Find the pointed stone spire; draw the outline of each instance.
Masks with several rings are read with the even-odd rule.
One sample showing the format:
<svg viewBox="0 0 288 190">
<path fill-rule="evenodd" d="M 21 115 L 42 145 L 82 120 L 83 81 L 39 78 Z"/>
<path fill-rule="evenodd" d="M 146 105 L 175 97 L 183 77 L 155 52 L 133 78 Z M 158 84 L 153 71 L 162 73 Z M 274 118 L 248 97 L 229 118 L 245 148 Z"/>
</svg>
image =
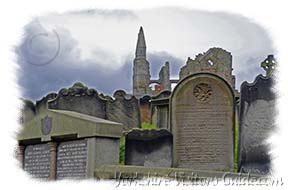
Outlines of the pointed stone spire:
<svg viewBox="0 0 288 190">
<path fill-rule="evenodd" d="M 136 47 L 135 58 L 133 62 L 133 94 L 137 97 L 141 97 L 145 95 L 151 95 L 151 90 L 149 86 L 150 82 L 150 65 L 149 63 L 146 59 L 146 46 L 144 34 L 143 29 L 141 26 L 138 35 L 137 45 Z"/>
<path fill-rule="evenodd" d="M 146 44 L 145 40 L 144 33 L 142 26 L 141 26 L 138 34 L 138 38 L 137 43 L 135 56 L 137 57 L 135 58 L 141 58 L 139 57 L 146 58 Z"/>
</svg>

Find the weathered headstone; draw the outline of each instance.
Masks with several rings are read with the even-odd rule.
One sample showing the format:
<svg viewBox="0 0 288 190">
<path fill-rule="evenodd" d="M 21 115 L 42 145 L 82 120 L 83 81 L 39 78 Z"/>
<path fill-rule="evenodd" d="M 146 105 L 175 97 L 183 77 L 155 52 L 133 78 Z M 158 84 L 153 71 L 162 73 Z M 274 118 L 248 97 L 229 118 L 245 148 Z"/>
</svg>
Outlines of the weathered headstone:
<svg viewBox="0 0 288 190">
<path fill-rule="evenodd" d="M 173 166 L 176 167 L 197 169 L 206 170 L 229 170 L 233 169 L 233 140 L 234 118 L 234 95 L 230 85 L 223 79 L 217 75 L 206 73 L 197 73 L 189 76 L 180 81 L 175 88 L 170 99 L 170 110 L 171 126 L 173 137 Z"/>
<path fill-rule="evenodd" d="M 271 168 L 270 164 L 271 160 L 269 153 L 269 145 L 265 142 L 268 138 L 274 127 L 274 121 L 275 113 L 274 115 L 275 103 L 275 96 L 272 89 L 273 85 L 273 80 L 269 77 L 265 77 L 261 75 L 258 75 L 255 80 L 252 84 L 246 82 L 242 83 L 241 87 L 240 110 L 240 115 L 239 142 L 240 146 L 239 153 L 239 157 L 240 171 L 245 172 L 255 173 L 262 174 L 266 174 L 270 172 Z"/>
<path fill-rule="evenodd" d="M 92 89 L 90 89 L 81 83 L 77 81 L 72 87 L 68 88 L 64 88 L 59 91 L 57 97 L 54 99 L 48 102 L 48 107 L 49 109 L 53 109 L 64 110 L 73 111 L 89 115 L 105 119 L 106 117 L 106 100 L 102 97 L 100 96 L 96 90 Z"/>
<path fill-rule="evenodd" d="M 95 89 L 90 89 L 86 86 L 79 82 L 76 82 L 72 87 L 68 88 L 64 88 L 60 90 L 56 98 L 48 101 L 48 108 L 51 109 L 64 110 L 73 111 L 93 116 L 100 118 L 109 120 L 121 123 L 123 123 L 125 127 L 130 128 L 140 128 L 141 124 L 140 111 L 138 100 L 133 96 L 126 94 L 126 92 L 122 90 L 118 90 L 114 93 L 113 98 L 109 96 L 104 96 L 103 94 L 99 94 Z"/>
<path fill-rule="evenodd" d="M 168 131 L 164 129 L 135 129 L 131 131 L 126 135 L 125 144 L 125 165 L 131 165 L 151 167 L 172 167 L 172 134 Z"/>
<path fill-rule="evenodd" d="M 133 96 L 126 94 L 126 92 L 122 90 L 118 90 L 113 94 L 114 99 L 108 99 L 107 97 L 106 106 L 106 118 L 109 120 L 118 122 L 129 128 L 139 128 L 141 125 L 140 110 L 138 102 L 138 100 Z"/>
</svg>

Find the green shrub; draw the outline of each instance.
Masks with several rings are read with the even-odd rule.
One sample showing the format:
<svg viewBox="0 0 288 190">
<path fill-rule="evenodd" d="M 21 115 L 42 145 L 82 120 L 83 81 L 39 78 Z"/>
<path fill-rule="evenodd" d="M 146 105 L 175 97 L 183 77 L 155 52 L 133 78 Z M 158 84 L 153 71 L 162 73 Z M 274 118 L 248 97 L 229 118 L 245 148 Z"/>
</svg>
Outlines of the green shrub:
<svg viewBox="0 0 288 190">
<path fill-rule="evenodd" d="M 119 163 L 120 165 L 124 165 L 125 161 L 125 135 L 123 135 L 120 139 L 120 145 L 119 149 L 120 147 L 119 152 Z"/>
<path fill-rule="evenodd" d="M 148 123 L 144 122 L 141 124 L 141 128 L 144 129 L 154 129 L 157 127 L 155 125 Z"/>
<path fill-rule="evenodd" d="M 234 150 L 234 168 L 235 172 L 237 172 L 239 168 L 238 163 L 238 158 L 239 154 L 238 156 L 239 139 L 239 125 L 238 118 L 236 115 L 235 120 L 235 126 L 234 130 L 235 130 L 234 136 L 235 134 L 234 140 L 235 138 L 234 145 L 235 143 Z"/>
</svg>

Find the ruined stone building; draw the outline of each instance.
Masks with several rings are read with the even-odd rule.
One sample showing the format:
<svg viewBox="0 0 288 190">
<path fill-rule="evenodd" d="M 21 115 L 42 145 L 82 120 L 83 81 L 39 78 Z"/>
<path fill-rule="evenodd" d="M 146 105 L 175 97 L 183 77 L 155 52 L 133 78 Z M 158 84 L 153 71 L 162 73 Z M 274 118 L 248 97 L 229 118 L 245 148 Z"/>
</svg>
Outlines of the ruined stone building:
<svg viewBox="0 0 288 190">
<path fill-rule="evenodd" d="M 170 79 L 170 73 L 169 62 L 167 61 L 161 69 L 159 73 L 159 79 L 151 79 L 150 70 L 150 64 L 146 57 L 146 45 L 144 33 L 142 26 L 138 34 L 138 38 L 136 48 L 135 57 L 133 65 L 133 93 L 137 98 L 142 97 L 146 95 L 155 95 L 162 91 L 167 90 L 171 91 L 171 83 L 178 83 L 179 81 L 192 74 L 199 73 L 213 73 L 218 75 L 225 79 L 231 86 L 235 91 L 235 76 L 231 74 L 233 70 L 232 65 L 232 57 L 231 53 L 221 48 L 211 48 L 205 53 L 196 55 L 195 59 L 188 58 L 185 65 L 181 69 L 179 75 L 179 79 Z M 157 83 L 153 92 L 149 85 L 153 83 Z"/>
</svg>

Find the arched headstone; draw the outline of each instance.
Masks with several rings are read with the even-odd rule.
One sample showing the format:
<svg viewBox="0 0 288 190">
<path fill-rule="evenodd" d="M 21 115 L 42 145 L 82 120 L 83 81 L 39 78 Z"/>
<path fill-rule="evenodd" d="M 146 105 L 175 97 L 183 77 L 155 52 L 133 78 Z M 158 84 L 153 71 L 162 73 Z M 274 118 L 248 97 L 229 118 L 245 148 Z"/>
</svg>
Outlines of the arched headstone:
<svg viewBox="0 0 288 190">
<path fill-rule="evenodd" d="M 203 170 L 216 170 L 227 171 L 233 169 L 233 146 L 234 112 L 234 94 L 229 84 L 223 79 L 217 75 L 206 73 L 197 73 L 189 76 L 180 81 L 175 88 L 170 100 L 170 125 L 173 136 L 173 163 L 174 167 L 189 168 Z"/>
</svg>

